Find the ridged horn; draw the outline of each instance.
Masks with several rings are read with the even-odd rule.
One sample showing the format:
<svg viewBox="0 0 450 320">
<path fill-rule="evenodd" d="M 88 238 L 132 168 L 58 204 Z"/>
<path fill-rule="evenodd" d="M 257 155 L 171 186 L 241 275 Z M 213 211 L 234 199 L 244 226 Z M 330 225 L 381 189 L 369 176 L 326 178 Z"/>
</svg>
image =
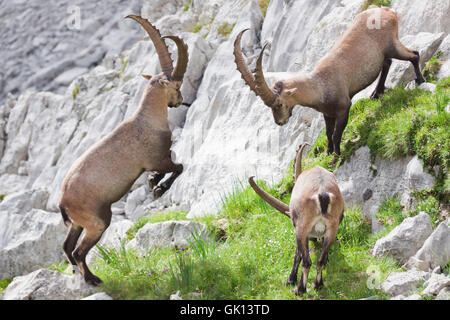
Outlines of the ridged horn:
<svg viewBox="0 0 450 320">
<path fill-rule="evenodd" d="M 245 82 L 256 95 L 258 95 L 258 93 L 254 77 L 252 73 L 250 71 L 244 59 L 241 49 L 241 40 L 243 33 L 248 30 L 248 28 L 241 31 L 236 38 L 234 42 L 234 48 L 233 52 L 237 69 L 241 74 L 242 78 Z"/>
<path fill-rule="evenodd" d="M 249 179 L 249 183 L 250 185 L 257 194 L 266 202 L 271 206 L 279 211 L 283 214 L 289 217 L 290 217 L 289 208 L 289 206 L 281 201 L 272 196 L 262 189 L 255 183 L 253 179 L 255 177 L 250 177 Z"/>
<path fill-rule="evenodd" d="M 301 166 L 302 156 L 303 150 L 306 145 L 310 145 L 307 143 L 302 144 L 297 151 L 296 157 L 294 163 L 294 184 L 295 182 L 302 171 L 302 164 Z"/>
<path fill-rule="evenodd" d="M 262 69 L 262 59 L 264 51 L 268 44 L 269 43 L 266 43 L 261 51 L 256 63 L 255 73 L 254 75 L 257 88 L 257 92 L 258 91 L 261 98 L 267 106 L 272 107 L 277 99 L 277 95 L 269 88 L 265 80 L 264 75 Z"/>
<path fill-rule="evenodd" d="M 148 20 L 141 17 L 137 15 L 129 15 L 125 18 L 130 18 L 138 22 L 147 32 L 154 45 L 159 58 L 160 64 L 163 72 L 170 80 L 173 70 L 173 62 L 170 55 L 168 48 L 164 41 L 161 37 L 159 30 L 151 24 Z"/>
<path fill-rule="evenodd" d="M 176 36 L 164 36 L 163 39 L 168 38 L 175 42 L 178 52 L 178 57 L 174 71 L 172 72 L 171 79 L 175 81 L 182 81 L 187 68 L 188 60 L 189 56 L 188 55 L 188 47 L 184 41 L 178 37 Z"/>
</svg>

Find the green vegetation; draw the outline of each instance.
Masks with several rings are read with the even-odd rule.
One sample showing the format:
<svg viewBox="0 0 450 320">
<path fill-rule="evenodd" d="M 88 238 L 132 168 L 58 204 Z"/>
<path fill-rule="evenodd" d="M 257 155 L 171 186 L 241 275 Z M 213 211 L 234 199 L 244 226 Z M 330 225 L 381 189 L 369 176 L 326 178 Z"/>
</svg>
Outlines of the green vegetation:
<svg viewBox="0 0 450 320">
<path fill-rule="evenodd" d="M 391 0 L 366 0 L 363 4 L 361 8 L 360 7 L 360 12 L 365 10 L 369 8 L 372 5 L 379 6 L 379 7 L 383 6 L 386 7 L 390 7 L 391 5 Z"/>
<path fill-rule="evenodd" d="M 266 16 L 267 9 L 269 5 L 270 1 L 271 0 L 258 0 L 258 3 L 264 17 Z"/>
<path fill-rule="evenodd" d="M 195 220 L 206 222 L 211 237 L 205 241 L 196 234 L 186 249 L 155 248 L 143 255 L 123 247 L 117 250 L 99 247 L 99 258 L 92 267 L 104 281 L 102 290 L 117 299 L 167 299 L 169 295 L 179 290 L 182 297 L 194 299 L 298 299 L 284 284 L 292 267 L 295 245 L 295 236 L 290 220 L 273 209 L 257 196 L 246 182 L 236 182 L 233 191 L 224 197 L 222 209 L 217 217 L 211 216 Z M 417 153 L 427 166 L 437 166 L 437 183 L 435 189 L 414 193 L 417 201 L 412 208 L 404 209 L 397 197 L 386 199 L 375 217 L 386 227 L 377 234 L 372 234 L 370 224 L 364 217 L 360 208 L 346 208 L 344 219 L 340 226 L 336 242 L 329 251 L 329 262 L 324 272 L 324 287 L 318 291 L 312 288 L 316 263 L 321 245 L 311 241 L 311 256 L 313 263 L 309 277 L 308 290 L 300 299 L 356 299 L 376 295 L 381 299 L 389 298 L 376 286 L 391 272 L 402 270 L 401 266 L 391 258 L 373 257 L 370 252 L 377 240 L 386 234 L 408 217 L 424 211 L 430 215 L 435 225 L 441 221 L 440 209 L 448 196 L 449 136 L 449 115 L 443 110 L 449 102 L 449 78 L 438 83 L 435 94 L 416 89 L 411 91 L 401 88 L 389 89 L 381 100 L 362 99 L 352 107 L 349 125 L 345 131 L 342 143 L 342 159 L 333 165 L 331 156 L 324 155 L 327 139 L 323 131 L 303 160 L 304 170 L 317 164 L 333 171 L 344 161 L 348 160 L 355 150 L 364 145 L 369 145 L 373 156 L 396 158 Z M 293 184 L 293 168 L 291 163 L 284 178 L 270 189 L 264 181 L 258 181 L 259 185 L 276 197 L 288 204 Z M 128 233 L 128 239 L 133 238 L 138 230 L 146 224 L 167 220 L 186 219 L 186 212 L 171 212 L 157 214 L 139 219 Z"/>
<path fill-rule="evenodd" d="M 206 27 L 206 24 L 202 24 L 200 23 L 196 25 L 191 29 L 191 32 L 196 33 L 198 33 L 205 25 Z"/>
<path fill-rule="evenodd" d="M 192 0 L 187 0 L 183 8 L 183 11 L 188 11 L 190 7 L 191 1 Z"/>
<path fill-rule="evenodd" d="M 145 216 L 140 218 L 135 222 L 134 226 L 127 231 L 127 239 L 130 240 L 134 238 L 136 234 L 145 224 L 149 223 L 153 223 L 171 220 L 185 220 L 186 218 L 187 212 L 183 211 L 179 212 L 167 212 L 157 213 L 149 216 Z"/>
<path fill-rule="evenodd" d="M 54 263 L 46 269 L 51 270 L 58 271 L 58 272 L 66 274 L 71 274 L 71 272 L 69 273 L 67 271 L 68 266 L 69 268 L 69 263 L 66 261 L 62 262 Z"/>
<path fill-rule="evenodd" d="M 79 86 L 80 85 L 76 84 L 75 87 L 72 92 L 72 96 L 73 100 L 75 100 L 77 95 L 78 95 L 79 91 Z"/>
<path fill-rule="evenodd" d="M 123 57 L 120 57 L 121 65 L 121 70 L 119 74 L 119 78 L 122 78 L 126 69 L 126 66 L 127 68 L 129 61 L 127 57 L 127 59 L 123 59 Z"/>
<path fill-rule="evenodd" d="M 12 281 L 14 279 L 1 279 L 0 282 L 0 295 Z"/>
<path fill-rule="evenodd" d="M 229 23 L 225 22 L 219 26 L 217 30 L 219 34 L 223 36 L 227 36 L 231 33 L 233 29 L 235 24 L 230 25 Z"/>
<path fill-rule="evenodd" d="M 425 66 L 423 70 L 423 75 L 425 78 L 427 82 L 435 82 L 436 80 L 436 76 L 438 73 L 441 67 L 442 63 L 440 59 L 441 55 L 442 56 L 443 52 L 439 50 L 425 65 Z"/>
<path fill-rule="evenodd" d="M 99 247 L 99 258 L 94 266 L 94 270 L 104 281 L 102 290 L 118 299 L 167 299 L 169 295 L 180 289 L 182 296 L 194 295 L 195 299 L 298 299 L 291 291 L 292 287 L 286 287 L 284 283 L 288 276 L 291 268 L 295 249 L 295 236 L 290 220 L 270 207 L 255 194 L 250 187 L 235 189 L 225 201 L 223 208 L 218 217 L 212 219 L 226 221 L 226 237 L 216 242 L 217 231 L 210 227 L 213 236 L 206 241 L 195 235 L 188 248 L 171 249 L 165 248 L 152 249 L 148 254 L 142 256 L 132 250 L 126 250 L 124 246 L 118 250 Z M 369 253 L 377 238 L 370 233 L 370 224 L 363 218 L 360 209 L 347 209 L 338 234 L 338 242 L 331 247 L 328 265 L 324 272 L 325 287 L 317 291 L 310 287 L 303 299 L 355 299 L 375 295 L 381 298 L 386 298 L 380 290 L 368 288 L 367 283 L 371 278 L 367 271 L 369 266 L 380 272 L 377 281 L 382 281 L 390 272 L 400 270 L 400 266 L 391 259 L 374 257 Z M 274 195 L 286 193 L 285 200 L 289 197 L 287 190 L 282 190 L 288 185 L 289 172 L 285 180 L 268 190 L 263 182 L 257 182 Z M 321 247 L 314 243 L 311 249 L 311 258 L 315 264 Z M 166 219 L 182 218 L 186 213 L 171 213 Z M 316 270 L 312 267 L 309 286 L 311 287 Z M 164 215 L 158 215 L 154 221 L 159 221 Z M 141 225 L 145 219 L 141 219 L 137 225 Z"/>
</svg>

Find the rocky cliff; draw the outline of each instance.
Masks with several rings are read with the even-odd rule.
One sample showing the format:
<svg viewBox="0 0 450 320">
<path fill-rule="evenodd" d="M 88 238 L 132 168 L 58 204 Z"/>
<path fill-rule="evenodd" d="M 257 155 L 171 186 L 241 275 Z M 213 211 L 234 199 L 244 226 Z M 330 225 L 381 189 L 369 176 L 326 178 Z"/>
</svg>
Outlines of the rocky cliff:
<svg viewBox="0 0 450 320">
<path fill-rule="evenodd" d="M 93 3 L 81 1 L 60 1 L 57 8 L 35 1 L 0 2 L 0 13 L 2 29 L 0 55 L 5 63 L 0 75 L 0 192 L 4 197 L 0 205 L 0 278 L 24 274 L 62 258 L 60 246 L 64 231 L 63 224 L 55 219 L 61 183 L 70 166 L 89 146 L 108 133 L 136 110 L 146 81 L 139 74 L 161 72 L 152 43 L 136 25 L 122 18 L 129 13 L 138 13 L 148 18 L 165 34 L 178 34 L 189 45 L 189 64 L 182 88 L 183 99 L 191 106 L 168 110 L 174 140 L 173 151 L 175 159 L 183 164 L 185 170 L 162 198 L 154 201 L 144 175 L 138 180 L 127 195 L 113 206 L 114 222 L 126 219 L 134 220 L 150 212 L 167 208 L 190 211 L 188 217 L 217 213 L 221 206 L 223 198 L 250 175 L 273 182 L 279 181 L 292 159 L 299 144 L 305 142 L 312 144 L 324 127 L 322 115 L 312 109 L 297 106 L 288 124 L 282 127 L 275 125 L 270 111 L 245 85 L 235 68 L 232 46 L 237 33 L 245 28 L 251 28 L 242 39 L 243 52 L 252 66 L 263 44 L 272 43 L 263 60 L 269 82 L 279 78 L 279 71 L 309 71 L 341 36 L 365 2 L 361 0 L 324 0 L 319 4 L 310 0 L 271 0 L 264 16 L 257 0 L 190 0 L 97 1 Z M 371 173 L 371 160 L 367 150 L 360 150 L 352 162 L 344 165 L 337 173 L 347 201 L 366 207 L 368 216 L 373 217 L 383 198 L 403 191 L 428 189 L 434 182 L 433 177 L 424 172 L 421 162 L 412 157 L 394 163 L 381 159 L 374 161 L 380 176 L 371 182 L 370 188 L 374 195 L 368 204 L 363 201 L 364 184 Z M 437 78 L 449 77 L 450 3 L 446 0 L 392 0 L 391 7 L 401 16 L 399 37 L 406 46 L 420 52 L 422 65 L 441 50 L 443 64 Z M 390 87 L 413 80 L 412 66 L 406 62 L 397 61 L 392 65 L 387 82 Z M 33 246 L 47 248 L 39 261 L 25 258 Z M 69 28 L 74 13 L 77 6 L 81 11 L 81 26 L 78 30 Z M 354 101 L 371 94 L 373 85 L 354 97 Z M 171 46 L 172 58 L 176 60 L 176 50 Z M 398 175 L 399 179 L 392 179 L 392 171 Z"/>
</svg>

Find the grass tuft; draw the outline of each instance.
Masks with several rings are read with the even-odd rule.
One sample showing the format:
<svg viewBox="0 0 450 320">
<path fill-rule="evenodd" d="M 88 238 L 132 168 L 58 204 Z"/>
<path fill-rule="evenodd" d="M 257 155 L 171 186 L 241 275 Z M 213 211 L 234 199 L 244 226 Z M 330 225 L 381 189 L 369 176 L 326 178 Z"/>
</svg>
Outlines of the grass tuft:
<svg viewBox="0 0 450 320">
<path fill-rule="evenodd" d="M 391 5 L 391 1 L 393 0 L 366 0 L 363 4 L 360 9 L 360 13 L 361 12 L 368 9 L 371 5 L 374 5 L 380 7 L 390 7 Z"/>
<path fill-rule="evenodd" d="M 217 32 L 221 35 L 224 36 L 224 37 L 229 35 L 232 31 L 235 25 L 236 24 L 230 24 L 226 22 L 225 22 L 218 26 Z"/>
<path fill-rule="evenodd" d="M 269 5 L 270 1 L 271 0 L 258 0 L 258 3 L 262 13 L 265 18 L 267 10 L 267 9 Z"/>
<path fill-rule="evenodd" d="M 79 85 L 77 84 L 76 83 L 75 87 L 72 92 L 72 96 L 73 100 L 75 100 L 79 92 Z"/>
</svg>

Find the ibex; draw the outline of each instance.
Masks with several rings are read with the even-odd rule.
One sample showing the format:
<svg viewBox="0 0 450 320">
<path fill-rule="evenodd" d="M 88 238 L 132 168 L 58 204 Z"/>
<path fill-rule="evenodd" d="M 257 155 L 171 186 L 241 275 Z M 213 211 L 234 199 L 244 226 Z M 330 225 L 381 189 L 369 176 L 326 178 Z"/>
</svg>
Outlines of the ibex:
<svg viewBox="0 0 450 320">
<path fill-rule="evenodd" d="M 271 89 L 266 82 L 262 69 L 262 57 L 267 44 L 263 48 L 257 60 L 254 76 L 250 71 L 244 60 L 240 45 L 241 37 L 246 30 L 242 30 L 238 35 L 234 44 L 234 54 L 237 67 L 247 85 L 271 108 L 275 123 L 281 126 L 287 123 L 292 114 L 294 105 L 300 105 L 312 108 L 322 113 L 325 120 L 328 143 L 326 153 L 340 155 L 340 144 L 343 132 L 347 124 L 351 103 L 351 99 L 354 95 L 374 82 L 380 73 L 380 77 L 375 90 L 370 98 L 377 98 L 384 93 L 386 78 L 393 58 L 410 61 L 414 67 L 417 84 L 423 83 L 424 79 L 419 68 L 419 53 L 406 48 L 398 39 L 398 20 L 396 14 L 388 8 L 372 8 L 358 14 L 351 25 L 346 31 L 340 40 L 335 44 L 327 55 L 320 59 L 311 73 L 303 74 L 297 74 L 290 78 L 276 82 Z M 369 22 L 377 17 L 378 25 Z"/>
<path fill-rule="evenodd" d="M 309 239 L 323 239 L 321 252 L 317 264 L 317 276 L 314 283 L 314 288 L 317 289 L 323 286 L 322 271 L 327 262 L 329 248 L 335 241 L 339 225 L 343 218 L 344 212 L 344 202 L 335 177 L 332 173 L 319 166 L 315 166 L 301 173 L 301 160 L 305 143 L 297 153 L 295 162 L 294 179 L 295 184 L 293 189 L 289 206 L 261 189 L 254 181 L 252 177 L 248 178 L 250 185 L 259 196 L 270 205 L 285 215 L 291 218 L 295 230 L 297 246 L 294 259 L 294 263 L 287 284 L 296 284 L 299 264 L 302 260 L 302 270 L 301 279 L 295 291 L 296 295 L 306 292 L 309 271 L 312 263 L 309 254 Z"/>
<path fill-rule="evenodd" d="M 143 75 L 149 81 L 145 89 L 138 109 L 129 119 L 125 120 L 112 132 L 93 145 L 80 157 L 76 160 L 68 172 L 62 184 L 62 192 L 59 205 L 64 222 L 70 229 L 63 245 L 64 250 L 75 271 L 78 267 L 87 283 L 99 285 L 102 281 L 90 271 L 85 260 L 89 251 L 99 240 L 111 221 L 111 204 L 119 200 L 131 187 L 137 178 L 145 171 L 155 171 L 159 173 L 153 179 L 153 183 L 158 183 L 166 173 L 173 173 L 160 188 L 167 189 L 184 168 L 181 164 L 175 164 L 171 159 L 171 132 L 167 121 L 168 107 L 176 107 L 182 104 L 182 96 L 179 90 L 187 67 L 188 59 L 187 46 L 179 37 L 167 36 L 175 42 L 178 49 L 178 59 L 174 70 L 168 49 L 159 31 L 147 20 L 135 15 L 126 16 L 135 20 L 146 30 L 156 49 L 163 72 L 155 76 Z M 76 249 L 77 241 L 84 228 L 85 236 Z"/>
</svg>

